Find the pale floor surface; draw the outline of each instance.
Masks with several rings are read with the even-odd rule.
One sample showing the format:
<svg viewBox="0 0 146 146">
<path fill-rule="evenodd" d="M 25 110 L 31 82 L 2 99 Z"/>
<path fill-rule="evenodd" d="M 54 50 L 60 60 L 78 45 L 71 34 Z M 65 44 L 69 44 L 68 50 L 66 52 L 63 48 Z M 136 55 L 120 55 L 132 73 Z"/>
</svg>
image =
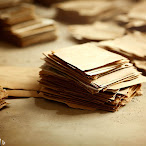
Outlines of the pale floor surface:
<svg viewBox="0 0 146 146">
<path fill-rule="evenodd" d="M 63 104 L 43 99 L 35 98 L 29 98 L 9 99 L 6 101 L 10 103 L 9 107 L 4 109 L 0 111 L 0 137 L 6 142 L 6 146 L 61 146 L 59 145 L 68 146 L 70 145 L 75 146 L 86 146 L 84 145 L 99 146 L 103 145 L 112 146 L 117 146 L 121 145 L 132 146 L 146 145 L 146 83 L 143 87 L 144 91 L 143 96 L 136 97 L 133 101 L 119 111 L 114 113 L 110 113 L 99 111 L 93 112 L 84 110 L 72 109 Z M 41 44 L 25 48 L 18 48 L 0 41 L 0 65 L 7 66 L 5 65 L 22 66 L 33 66 L 38 67 L 42 65 L 43 61 L 39 59 L 43 57 L 42 52 L 55 49 L 69 46 L 75 44 L 75 42 L 69 38 L 66 27 L 64 25 L 58 24 L 59 32 L 59 39 L 53 42 Z"/>
</svg>

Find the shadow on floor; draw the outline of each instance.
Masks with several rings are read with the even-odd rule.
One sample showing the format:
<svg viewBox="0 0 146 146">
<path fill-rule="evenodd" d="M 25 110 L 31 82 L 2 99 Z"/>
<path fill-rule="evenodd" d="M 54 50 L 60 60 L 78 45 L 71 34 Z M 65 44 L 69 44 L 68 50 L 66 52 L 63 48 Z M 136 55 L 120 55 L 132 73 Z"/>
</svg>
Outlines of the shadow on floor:
<svg viewBox="0 0 146 146">
<path fill-rule="evenodd" d="M 99 110 L 95 111 L 84 110 L 78 109 L 74 109 L 69 107 L 65 104 L 58 102 L 45 99 L 37 98 L 35 98 L 35 103 L 37 107 L 47 110 L 54 110 L 58 111 L 56 113 L 59 115 L 78 115 L 87 114 L 91 114 L 96 113 L 103 114 L 110 113 L 108 112 Z"/>
</svg>

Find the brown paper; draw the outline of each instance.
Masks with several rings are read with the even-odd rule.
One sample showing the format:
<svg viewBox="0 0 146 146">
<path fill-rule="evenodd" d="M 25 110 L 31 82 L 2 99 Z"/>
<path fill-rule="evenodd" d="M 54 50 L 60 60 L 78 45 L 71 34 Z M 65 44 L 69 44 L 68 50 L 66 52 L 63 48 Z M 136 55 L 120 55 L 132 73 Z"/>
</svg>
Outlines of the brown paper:
<svg viewBox="0 0 146 146">
<path fill-rule="evenodd" d="M 107 1 L 99 1 L 91 0 L 90 3 L 86 0 L 77 1 L 70 1 L 59 3 L 53 6 L 57 9 L 57 18 L 61 20 L 68 21 L 73 23 L 77 22 L 78 23 L 91 23 L 95 21 L 105 12 L 112 9 L 113 7 L 112 3 L 111 3 Z"/>
<path fill-rule="evenodd" d="M 73 25 L 69 26 L 69 31 L 74 38 L 78 40 L 85 40 L 89 41 L 92 40 L 97 41 L 106 40 L 115 39 L 115 38 L 123 36 L 125 32 L 125 29 L 124 28 L 119 26 L 114 23 L 108 22 L 95 22 L 94 24 L 88 25 Z"/>
<path fill-rule="evenodd" d="M 138 70 L 143 72 L 143 74 L 146 74 L 145 61 L 146 63 L 146 35 L 144 33 L 136 32 L 132 34 L 129 34 L 121 38 L 118 38 L 114 40 L 108 41 L 106 41 L 100 42 L 98 46 L 103 47 L 103 48 L 108 50 L 122 55 L 130 59 L 138 69 Z"/>
<path fill-rule="evenodd" d="M 24 2 L 29 2 L 27 3 L 34 1 L 32 0 L 1 0 L 0 3 L 0 9 L 8 8 L 11 7 L 16 6 Z"/>
<path fill-rule="evenodd" d="M 54 40 L 57 38 L 56 31 L 56 27 L 54 21 L 50 19 L 40 18 L 37 19 L 21 23 L 13 26 L 9 28 L 6 28 L 3 32 L 5 39 L 6 39 L 11 42 L 17 45 L 18 46 L 22 47 L 27 46 L 38 43 Z"/>
<path fill-rule="evenodd" d="M 146 78 L 141 75 L 126 58 L 116 54 L 110 52 L 98 47 L 96 43 L 85 43 L 87 44 L 78 45 L 70 47 L 57 50 L 53 52 L 44 53 L 45 57 L 44 59 L 45 63 L 42 67 L 41 65 L 42 70 L 40 73 L 40 85 L 42 86 L 41 91 L 42 96 L 49 99 L 65 103 L 70 106 L 75 108 L 88 109 L 100 109 L 110 111 L 116 111 L 122 106 L 128 103 L 133 97 L 139 93 L 141 85 L 141 83 L 146 81 Z"/>
<path fill-rule="evenodd" d="M 104 41 L 99 43 L 99 46 L 104 48 L 118 53 L 129 58 L 130 59 L 136 59 L 145 60 L 146 58 L 146 35 L 142 33 L 138 32 L 136 32 L 132 34 L 129 34 L 120 38 L 118 38 L 114 40 L 108 41 Z"/>
<path fill-rule="evenodd" d="M 145 74 L 143 75 L 146 75 L 146 60 L 133 60 L 134 65 L 141 71 Z"/>
<path fill-rule="evenodd" d="M 0 84 L 3 88 L 7 89 L 7 94 L 8 92 L 9 96 L 22 97 L 31 97 L 36 96 L 34 97 L 39 97 L 38 93 L 36 92 L 40 90 L 40 87 L 38 82 L 39 78 L 39 70 L 38 68 L 28 67 L 15 67 L 7 66 L 3 66 L 1 67 L 0 68 Z"/>
<path fill-rule="evenodd" d="M 8 95 L 6 91 L 7 90 L 2 89 L 2 87 L 0 87 L 0 109 L 2 109 L 4 107 L 8 105 L 8 103 L 4 100 Z"/>
<path fill-rule="evenodd" d="M 33 5 L 27 4 L 21 4 L 18 6 L 6 9 L 0 11 L 0 24 L 5 27 L 8 26 L 10 26 L 20 23 L 27 21 L 32 20 L 36 18 L 35 13 L 35 7 Z"/>
<path fill-rule="evenodd" d="M 117 21 L 121 24 L 125 24 L 125 27 L 132 30 L 137 30 L 143 32 L 145 32 L 146 30 L 146 11 L 145 6 L 146 8 L 146 2 L 144 1 L 139 2 L 135 3 L 135 6 L 134 4 L 130 10 L 129 8 L 129 12 L 126 14 L 121 15 L 123 16 L 117 16 Z"/>
</svg>

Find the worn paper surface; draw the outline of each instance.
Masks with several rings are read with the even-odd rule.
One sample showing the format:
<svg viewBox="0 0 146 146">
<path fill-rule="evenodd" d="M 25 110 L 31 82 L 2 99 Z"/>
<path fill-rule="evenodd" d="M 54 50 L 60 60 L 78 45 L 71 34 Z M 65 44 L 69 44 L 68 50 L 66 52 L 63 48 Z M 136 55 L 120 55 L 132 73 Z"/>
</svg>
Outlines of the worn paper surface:
<svg viewBox="0 0 146 146">
<path fill-rule="evenodd" d="M 7 26 L 9 26 L 20 23 L 34 19 L 35 19 L 35 9 L 33 5 L 27 4 L 21 4 L 15 7 L 10 8 L 2 10 L 0 10 L 0 22 L 1 22 L 0 24 L 6 27 Z"/>
<path fill-rule="evenodd" d="M 117 25 L 113 23 L 109 22 L 95 22 L 94 24 L 88 25 L 73 25 L 69 26 L 69 31 L 74 38 L 78 40 L 91 40 L 98 41 L 105 40 L 114 39 L 118 37 L 120 37 L 125 34 L 125 30 L 124 28 Z"/>
<path fill-rule="evenodd" d="M 116 111 L 122 106 L 130 102 L 133 97 L 140 91 L 141 83 L 146 81 L 146 78 L 141 75 L 126 58 L 121 56 L 102 49 L 102 48 L 98 47 L 96 43 L 85 43 L 87 44 L 78 45 L 66 48 L 60 49 L 56 51 L 45 53 L 46 58 L 44 58 L 45 64 L 41 67 L 42 71 L 40 71 L 40 83 L 43 88 L 41 88 L 41 93 L 42 97 L 53 100 L 57 101 L 62 102 L 72 107 L 87 109 L 100 109 L 108 111 Z"/>
<path fill-rule="evenodd" d="M 0 84 L 3 88 L 14 89 L 20 89 L 31 90 L 38 91 L 40 88 L 39 83 L 38 85 L 39 75 L 39 70 L 38 68 L 28 67 L 29 68 L 25 67 L 19 67 L 5 66 L 1 66 L 0 69 Z"/>
</svg>

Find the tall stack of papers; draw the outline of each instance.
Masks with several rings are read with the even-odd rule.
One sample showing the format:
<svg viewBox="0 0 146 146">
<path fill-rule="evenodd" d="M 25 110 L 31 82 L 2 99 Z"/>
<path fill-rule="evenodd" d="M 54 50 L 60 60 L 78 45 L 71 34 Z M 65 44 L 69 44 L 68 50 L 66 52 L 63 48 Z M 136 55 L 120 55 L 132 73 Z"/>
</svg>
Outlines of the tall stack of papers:
<svg viewBox="0 0 146 146">
<path fill-rule="evenodd" d="M 40 83 L 42 86 L 41 93 L 43 97 L 48 99 L 57 101 L 65 103 L 69 106 L 75 108 L 86 109 L 93 110 L 100 109 L 108 111 L 116 111 L 122 106 L 126 104 L 136 95 L 138 95 L 141 89 L 141 83 L 146 81 L 146 78 L 141 75 L 126 58 L 116 54 L 110 52 L 103 49 L 99 47 L 94 43 L 85 43 L 87 44 L 78 45 L 67 48 L 56 50 L 58 51 L 44 53 L 45 57 L 44 59 L 45 63 L 42 67 L 42 71 L 40 71 Z"/>
</svg>

